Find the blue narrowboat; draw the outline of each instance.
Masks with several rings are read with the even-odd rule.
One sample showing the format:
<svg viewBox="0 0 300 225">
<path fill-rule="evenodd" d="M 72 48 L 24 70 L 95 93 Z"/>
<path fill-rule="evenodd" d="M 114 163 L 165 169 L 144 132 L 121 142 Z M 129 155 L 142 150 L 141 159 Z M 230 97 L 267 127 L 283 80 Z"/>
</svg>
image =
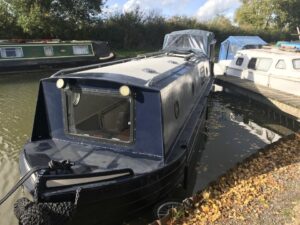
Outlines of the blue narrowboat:
<svg viewBox="0 0 300 225">
<path fill-rule="evenodd" d="M 161 52 L 138 56 L 134 58 L 63 70 L 40 82 L 37 106 L 31 140 L 24 147 L 20 156 L 20 167 L 21 175 L 25 175 L 24 185 L 34 198 L 40 210 L 48 209 L 46 216 L 59 214 L 51 207 L 67 203 L 72 204 L 72 224 L 102 224 L 113 223 L 156 203 L 171 192 L 176 186 L 184 181 L 195 149 L 201 125 L 205 119 L 207 98 L 212 86 L 211 61 L 215 42 L 213 33 L 199 30 L 184 30 L 167 34 Z M 29 208 L 19 201 L 16 205 L 16 214 L 21 224 L 26 222 Z M 49 210 L 55 211 L 52 215 Z"/>
</svg>

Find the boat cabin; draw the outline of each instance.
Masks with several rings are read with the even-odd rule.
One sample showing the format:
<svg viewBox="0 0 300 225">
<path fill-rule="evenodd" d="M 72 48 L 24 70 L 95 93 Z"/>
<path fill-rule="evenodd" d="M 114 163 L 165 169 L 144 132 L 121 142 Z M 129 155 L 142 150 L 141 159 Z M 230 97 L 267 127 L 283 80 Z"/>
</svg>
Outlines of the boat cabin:
<svg viewBox="0 0 300 225">
<path fill-rule="evenodd" d="M 228 66 L 233 59 L 234 59 L 235 55 L 239 50 L 248 49 L 258 49 L 268 44 L 265 41 L 258 36 L 229 36 L 226 40 L 221 43 L 219 54 L 218 61 L 214 66 L 214 74 L 217 75 L 223 75 L 225 72 L 226 66 Z"/>
<path fill-rule="evenodd" d="M 300 52 L 289 51 L 285 51 L 275 48 L 265 48 L 261 49 L 242 50 L 237 53 L 234 59 L 226 69 L 226 75 L 239 77 L 239 78 L 253 81 L 255 83 L 275 89 L 288 93 L 295 95 L 300 96 Z"/>
</svg>

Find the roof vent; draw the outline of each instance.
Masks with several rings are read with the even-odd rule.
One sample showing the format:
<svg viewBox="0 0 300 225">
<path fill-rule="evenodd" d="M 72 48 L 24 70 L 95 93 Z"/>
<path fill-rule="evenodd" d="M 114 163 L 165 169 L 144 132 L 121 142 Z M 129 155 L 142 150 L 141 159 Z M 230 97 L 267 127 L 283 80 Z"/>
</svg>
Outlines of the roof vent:
<svg viewBox="0 0 300 225">
<path fill-rule="evenodd" d="M 158 72 L 153 69 L 149 68 L 144 68 L 143 71 L 147 73 L 154 74 L 158 74 Z"/>
<path fill-rule="evenodd" d="M 173 60 L 169 60 L 168 63 L 172 64 L 176 64 L 177 65 L 179 63 Z"/>
</svg>

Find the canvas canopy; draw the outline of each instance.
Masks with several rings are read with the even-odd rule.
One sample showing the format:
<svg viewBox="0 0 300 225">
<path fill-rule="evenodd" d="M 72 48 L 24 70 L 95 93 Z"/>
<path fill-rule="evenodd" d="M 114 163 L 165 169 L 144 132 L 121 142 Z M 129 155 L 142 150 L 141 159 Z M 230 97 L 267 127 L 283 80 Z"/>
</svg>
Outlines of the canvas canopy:
<svg viewBox="0 0 300 225">
<path fill-rule="evenodd" d="M 210 44 L 214 44 L 214 34 L 211 32 L 206 31 L 202 30 L 183 30 L 181 31 L 176 31 L 166 35 L 164 40 L 163 49 L 165 51 L 192 51 L 199 55 L 205 55 L 210 58 Z"/>
<path fill-rule="evenodd" d="M 226 40 L 221 43 L 221 45 L 219 55 L 219 60 L 229 60 L 234 59 L 234 57 L 237 51 L 243 49 L 255 48 L 259 48 L 262 46 L 268 44 L 258 36 L 229 36 Z"/>
</svg>

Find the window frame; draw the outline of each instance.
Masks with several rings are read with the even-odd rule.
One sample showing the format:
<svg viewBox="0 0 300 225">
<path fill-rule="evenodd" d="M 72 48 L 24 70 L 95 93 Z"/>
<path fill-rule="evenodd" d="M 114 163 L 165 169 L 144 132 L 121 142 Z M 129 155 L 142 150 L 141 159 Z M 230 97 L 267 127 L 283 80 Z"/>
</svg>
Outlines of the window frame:
<svg viewBox="0 0 300 225">
<path fill-rule="evenodd" d="M 45 46 L 43 47 L 45 56 L 48 57 L 54 56 L 54 51 L 53 46 Z M 50 50 L 51 51 L 51 55 L 46 54 L 46 51 L 47 51 Z M 47 50 L 45 49 L 49 49 Z"/>
<path fill-rule="evenodd" d="M 239 57 L 236 59 L 236 63 L 234 63 L 238 66 L 242 66 L 244 62 L 244 58 L 243 57 Z M 241 64 L 240 62 L 241 60 Z M 239 62 L 239 63 L 238 64 L 238 62 Z"/>
<path fill-rule="evenodd" d="M 296 68 L 295 63 L 295 61 L 300 61 L 300 58 L 296 58 L 298 59 L 294 59 L 292 60 L 293 68 L 293 69 L 298 71 L 299 69 L 300 71 L 300 67 L 298 68 Z M 300 62 L 299 63 L 300 65 Z"/>
<path fill-rule="evenodd" d="M 79 55 L 77 56 L 84 55 L 82 56 L 86 55 L 90 55 L 89 46 L 90 45 L 73 45 L 72 47 L 73 55 Z M 84 47 L 88 50 L 87 51 L 86 53 L 81 53 L 79 54 L 78 52 L 77 54 L 75 48 L 80 48 Z"/>
<path fill-rule="evenodd" d="M 118 91 L 114 91 L 102 89 L 88 88 L 72 88 L 68 90 L 62 90 L 63 117 L 64 132 L 67 137 L 91 141 L 101 143 L 111 143 L 119 145 L 132 145 L 134 144 L 136 140 L 135 131 L 136 130 L 135 123 L 135 99 L 133 95 L 132 94 L 128 97 L 124 97 L 120 95 Z M 130 99 L 130 133 L 129 140 L 127 141 L 118 140 L 114 139 L 110 139 L 102 138 L 94 136 L 89 136 L 82 134 L 78 134 L 72 133 L 70 132 L 68 115 L 70 111 L 69 112 L 68 93 L 75 91 L 82 93 L 80 94 L 86 93 L 96 95 L 104 96 L 117 97 L 127 99 L 125 98 Z M 72 114 L 71 112 L 70 115 Z"/>
<path fill-rule="evenodd" d="M 23 48 L 21 47 L 2 47 L 0 48 L 1 58 L 7 59 L 6 58 L 10 59 L 13 58 L 22 58 L 24 57 Z M 16 53 L 18 49 L 19 51 L 20 49 L 21 56 L 17 56 L 17 53 L 16 56 L 7 56 L 6 50 L 8 49 L 14 49 Z"/>
<path fill-rule="evenodd" d="M 249 68 L 247 69 L 251 69 L 257 71 L 264 72 L 268 72 L 272 66 L 273 62 L 273 59 L 272 58 L 262 57 L 254 57 L 250 59 L 247 67 Z M 257 69 L 257 64 L 258 64 L 260 60 L 265 60 L 263 59 L 269 60 L 271 61 L 270 65 L 267 70 Z M 255 60 L 254 68 L 250 67 L 249 66 L 251 62 L 252 64 L 252 60 Z"/>
<path fill-rule="evenodd" d="M 247 66 L 248 69 L 256 70 L 256 65 L 258 58 L 254 57 L 250 59 Z M 252 61 L 254 61 L 255 59 L 254 68 L 250 67 L 250 63 L 252 67 Z"/>
<path fill-rule="evenodd" d="M 276 64 L 275 67 L 275 69 L 281 70 L 285 70 L 287 67 L 286 63 L 284 59 L 279 59 Z M 280 62 L 284 62 L 284 68 L 277 67 Z"/>
</svg>

